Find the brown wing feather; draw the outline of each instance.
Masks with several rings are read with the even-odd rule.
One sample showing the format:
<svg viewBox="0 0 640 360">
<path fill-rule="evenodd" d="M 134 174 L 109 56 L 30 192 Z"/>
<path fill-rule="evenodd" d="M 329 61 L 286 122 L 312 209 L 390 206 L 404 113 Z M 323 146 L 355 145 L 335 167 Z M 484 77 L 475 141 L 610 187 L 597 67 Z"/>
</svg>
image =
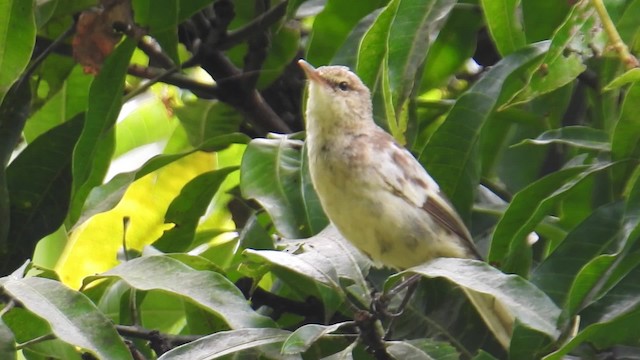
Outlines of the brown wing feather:
<svg viewBox="0 0 640 360">
<path fill-rule="evenodd" d="M 477 259 L 482 259 L 474 244 L 469 233 L 460 220 L 451 214 L 447 209 L 443 208 L 439 202 L 428 198 L 427 199 L 421 208 L 432 216 L 443 228 L 447 229 L 460 237 L 466 244 L 471 253 L 477 257 Z"/>
</svg>

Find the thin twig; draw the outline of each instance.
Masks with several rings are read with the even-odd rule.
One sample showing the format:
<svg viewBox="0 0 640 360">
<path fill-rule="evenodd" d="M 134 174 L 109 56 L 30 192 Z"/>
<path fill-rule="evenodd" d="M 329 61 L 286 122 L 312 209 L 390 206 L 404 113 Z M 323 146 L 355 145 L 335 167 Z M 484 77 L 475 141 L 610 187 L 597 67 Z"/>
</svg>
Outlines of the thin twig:
<svg viewBox="0 0 640 360">
<path fill-rule="evenodd" d="M 51 333 L 49 334 L 43 335 L 16 345 L 15 349 L 18 350 L 22 350 L 22 349 L 35 344 L 46 341 L 56 339 L 55 335 Z"/>
</svg>

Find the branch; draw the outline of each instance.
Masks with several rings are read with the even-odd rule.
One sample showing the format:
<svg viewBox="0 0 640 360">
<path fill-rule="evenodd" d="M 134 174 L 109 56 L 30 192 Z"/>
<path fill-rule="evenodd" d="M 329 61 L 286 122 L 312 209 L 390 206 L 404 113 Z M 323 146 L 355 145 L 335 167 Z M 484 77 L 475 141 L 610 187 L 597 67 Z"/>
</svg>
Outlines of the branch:
<svg viewBox="0 0 640 360">
<path fill-rule="evenodd" d="M 243 27 L 239 29 L 229 32 L 225 38 L 217 45 L 217 48 L 221 50 L 227 50 L 241 43 L 257 32 L 263 32 L 276 22 L 286 14 L 287 1 L 283 1 L 265 12 Z"/>
<path fill-rule="evenodd" d="M 115 325 L 116 330 L 121 336 L 140 339 L 149 341 L 151 347 L 158 356 L 168 351 L 177 346 L 192 342 L 203 337 L 203 335 L 175 335 L 163 334 L 156 330 L 149 330 L 137 326 L 119 325 Z"/>
<path fill-rule="evenodd" d="M 130 65 L 127 72 L 131 75 L 138 77 L 147 79 L 172 85 L 189 90 L 201 98 L 210 99 L 218 98 L 217 97 L 218 90 L 216 86 L 202 83 L 198 81 L 181 74 L 177 73 L 172 69 L 166 70 L 150 67 L 145 67 L 138 65 Z"/>
</svg>

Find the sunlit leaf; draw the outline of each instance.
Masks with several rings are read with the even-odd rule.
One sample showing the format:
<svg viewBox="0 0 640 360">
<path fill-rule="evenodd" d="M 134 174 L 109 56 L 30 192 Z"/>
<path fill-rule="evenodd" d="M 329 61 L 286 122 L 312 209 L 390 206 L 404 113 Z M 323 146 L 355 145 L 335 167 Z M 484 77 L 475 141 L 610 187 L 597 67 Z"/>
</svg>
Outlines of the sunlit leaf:
<svg viewBox="0 0 640 360">
<path fill-rule="evenodd" d="M 33 10 L 34 2 L 17 0 L 8 0 L 0 2 L 0 67 L 2 70 L 0 73 L 0 101 L 1 103 L 12 85 L 18 78 L 29 62 L 35 42 L 36 27 Z"/>
</svg>

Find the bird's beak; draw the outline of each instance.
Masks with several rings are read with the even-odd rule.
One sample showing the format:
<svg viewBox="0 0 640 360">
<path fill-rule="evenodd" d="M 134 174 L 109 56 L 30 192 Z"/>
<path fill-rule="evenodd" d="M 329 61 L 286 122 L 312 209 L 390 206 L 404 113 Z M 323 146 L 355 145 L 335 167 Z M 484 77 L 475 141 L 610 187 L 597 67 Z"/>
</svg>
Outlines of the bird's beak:
<svg viewBox="0 0 640 360">
<path fill-rule="evenodd" d="M 316 69 L 310 64 L 301 58 L 298 62 L 299 65 L 305 73 L 306 77 L 311 81 L 320 82 L 322 81 L 322 77 L 321 77 Z"/>
</svg>

